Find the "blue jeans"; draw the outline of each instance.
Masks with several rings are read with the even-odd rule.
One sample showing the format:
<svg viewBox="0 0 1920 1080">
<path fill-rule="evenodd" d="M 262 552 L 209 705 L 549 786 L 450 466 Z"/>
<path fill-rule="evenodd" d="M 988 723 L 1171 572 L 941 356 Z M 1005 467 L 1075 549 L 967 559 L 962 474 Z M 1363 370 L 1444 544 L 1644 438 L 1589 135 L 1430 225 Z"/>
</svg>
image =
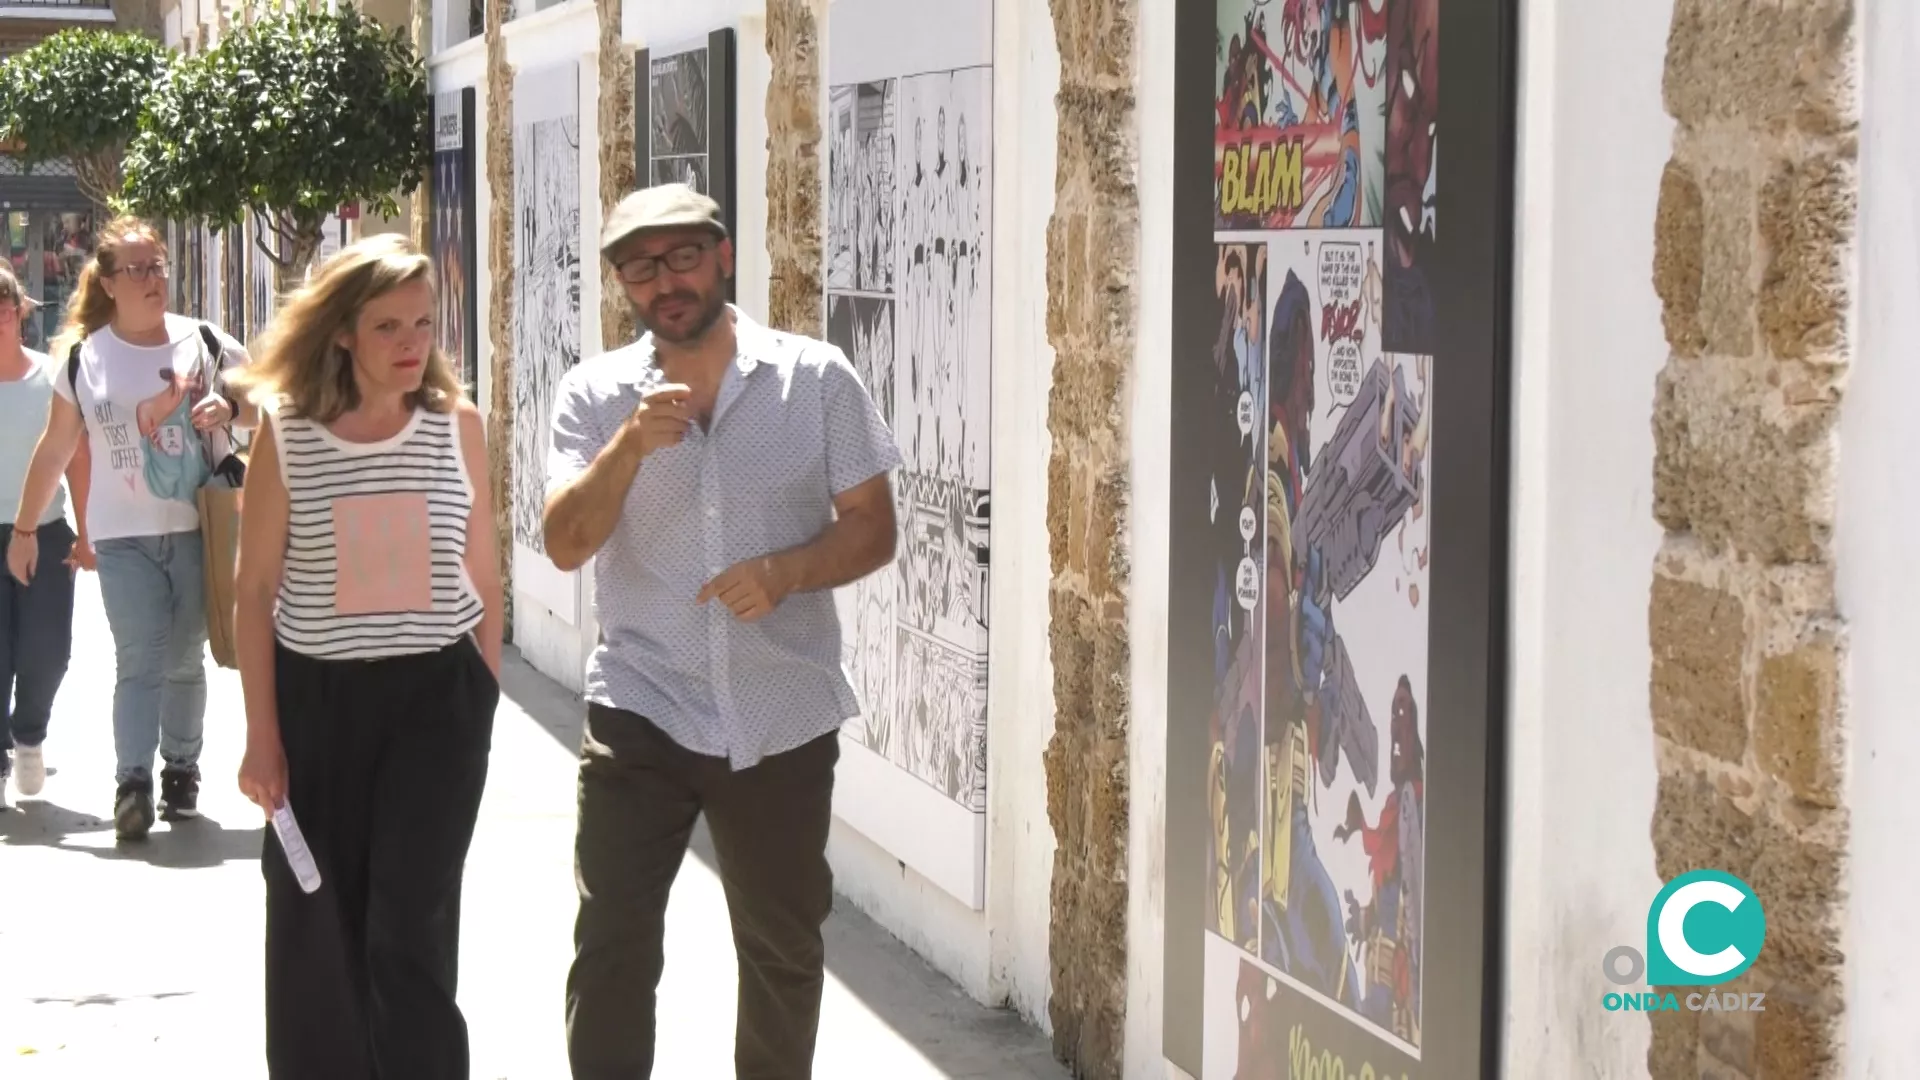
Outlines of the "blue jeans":
<svg viewBox="0 0 1920 1080">
<path fill-rule="evenodd" d="M 64 564 L 76 539 L 70 527 L 62 520 L 38 528 L 38 558 L 31 584 L 23 586 L 9 574 L 0 574 L 0 661 L 0 775 L 7 771 L 5 752 L 17 746 L 38 747 L 46 737 L 54 699 L 70 663 L 76 571 Z M 0 558 L 12 541 L 10 531 L 0 542 Z"/>
<path fill-rule="evenodd" d="M 157 536 L 100 540 L 94 545 L 105 611 L 116 646 L 117 673 L 113 709 L 118 784 L 136 778 L 149 780 L 156 748 L 167 766 L 196 766 L 202 748 L 206 693 L 204 658 L 207 630 L 203 591 L 202 540 L 198 530 Z"/>
</svg>

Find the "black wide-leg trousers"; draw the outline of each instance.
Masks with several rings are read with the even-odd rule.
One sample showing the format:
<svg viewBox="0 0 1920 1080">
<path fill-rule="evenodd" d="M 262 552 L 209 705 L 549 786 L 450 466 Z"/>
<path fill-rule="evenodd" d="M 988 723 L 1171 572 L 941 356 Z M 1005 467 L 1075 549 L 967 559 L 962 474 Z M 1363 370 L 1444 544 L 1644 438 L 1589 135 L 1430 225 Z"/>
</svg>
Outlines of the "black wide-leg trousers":
<svg viewBox="0 0 1920 1080">
<path fill-rule="evenodd" d="M 266 887 L 266 1049 L 272 1080 L 468 1080 L 468 1033 L 456 999 L 461 882 L 487 774 L 498 685 L 470 637 L 439 651 L 371 661 L 313 659 L 276 645 L 276 697 L 288 768 L 288 802 L 323 877 L 318 892 L 303 893 L 270 826 L 262 858 Z"/>
</svg>

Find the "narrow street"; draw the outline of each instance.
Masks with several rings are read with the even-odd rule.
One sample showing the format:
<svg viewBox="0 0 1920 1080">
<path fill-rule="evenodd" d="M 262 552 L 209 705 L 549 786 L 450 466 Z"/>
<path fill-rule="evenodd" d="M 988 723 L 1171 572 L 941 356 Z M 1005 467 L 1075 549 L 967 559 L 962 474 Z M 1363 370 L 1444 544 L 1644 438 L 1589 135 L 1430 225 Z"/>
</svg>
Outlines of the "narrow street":
<svg viewBox="0 0 1920 1080">
<path fill-rule="evenodd" d="M 81 575 L 73 665 L 56 707 L 46 758 L 53 773 L 41 795 L 0 815 L 0 1074 L 14 1080 L 62 1080 L 136 1074 L 148 1080 L 261 1077 L 261 817 L 233 785 L 244 738 L 240 686 L 236 673 L 211 668 L 201 821 L 157 827 L 147 843 L 116 850 L 110 822 L 113 758 L 109 718 L 114 662 L 94 575 Z M 535 672 L 509 650 L 487 794 L 466 878 L 461 993 L 471 1031 L 474 1080 L 564 1080 L 563 985 L 571 950 L 574 757 L 581 713 L 572 696 Z M 982 1008 L 844 901 L 827 926 L 829 972 L 815 1076 L 1051 1080 L 1065 1076 L 1038 1035 L 1010 1013 Z M 658 1078 L 730 1077 L 736 976 L 723 893 L 701 843 L 676 883 L 668 919 L 667 967 L 660 992 Z"/>
</svg>

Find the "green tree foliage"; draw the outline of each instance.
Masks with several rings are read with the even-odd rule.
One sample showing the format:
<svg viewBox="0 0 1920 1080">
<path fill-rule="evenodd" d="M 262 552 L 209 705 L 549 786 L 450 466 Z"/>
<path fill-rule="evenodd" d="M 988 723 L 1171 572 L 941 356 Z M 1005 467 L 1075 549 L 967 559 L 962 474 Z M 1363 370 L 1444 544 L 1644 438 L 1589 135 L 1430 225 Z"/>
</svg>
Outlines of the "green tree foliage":
<svg viewBox="0 0 1920 1080">
<path fill-rule="evenodd" d="M 0 141 L 17 144 L 19 153 L 29 165 L 64 157 L 72 163 L 82 191 L 102 206 L 111 205 L 122 189 L 122 160 L 149 97 L 164 80 L 175 54 L 156 41 L 141 34 L 90 29 L 69 29 L 55 34 L 0 63 Z"/>
<path fill-rule="evenodd" d="M 273 10 L 234 30 L 212 49 L 181 61 L 150 102 L 127 156 L 127 197 L 136 210 L 155 218 L 205 221 L 217 228 L 238 225 L 249 210 L 258 211 L 282 243 L 260 248 L 279 265 L 282 285 L 296 283 L 318 249 L 326 216 L 343 205 L 359 203 L 382 215 L 398 214 L 398 199 L 418 188 L 430 160 L 428 85 L 423 61 L 403 32 L 389 30 L 348 4 L 335 11 Z"/>
</svg>

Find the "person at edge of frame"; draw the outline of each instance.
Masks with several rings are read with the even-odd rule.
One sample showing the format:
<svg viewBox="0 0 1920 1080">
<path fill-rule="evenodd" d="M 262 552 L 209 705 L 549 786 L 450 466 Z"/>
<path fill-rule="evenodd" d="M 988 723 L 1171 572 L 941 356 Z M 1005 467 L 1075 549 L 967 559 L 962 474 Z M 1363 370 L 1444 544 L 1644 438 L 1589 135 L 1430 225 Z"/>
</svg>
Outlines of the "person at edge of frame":
<svg viewBox="0 0 1920 1080">
<path fill-rule="evenodd" d="M 895 557 L 896 527 L 890 475 L 903 461 L 893 436 L 845 354 L 827 343 L 761 326 L 724 300 L 734 255 L 717 203 L 680 183 L 632 192 L 611 213 L 600 247 L 649 330 L 636 343 L 582 363 L 562 378 L 554 412 L 543 529 L 548 556 L 564 572 L 595 560 L 595 612 L 603 634 L 586 674 L 587 725 L 581 748 L 576 866 L 580 903 L 566 997 L 567 1045 L 574 1080 L 630 1080 L 651 1075 L 667 898 L 699 815 L 705 815 L 714 844 L 741 970 L 734 1058 L 738 1076 L 774 1080 L 811 1077 L 824 978 L 823 926 L 833 899 L 826 849 L 840 725 L 860 711 L 841 663 L 841 630 L 831 591 L 870 575 Z"/>
<path fill-rule="evenodd" d="M 435 341 L 434 265 L 403 236 L 365 238 L 329 259 L 276 316 L 251 367 L 233 381 L 265 416 L 245 480 L 234 615 L 248 736 L 237 785 L 269 817 L 284 809 L 296 824 L 319 881 L 300 881 L 299 847 L 269 828 L 260 859 L 265 888 L 265 1044 L 268 1075 L 276 1080 L 468 1080 L 470 1035 L 456 997 L 463 874 L 488 772 L 503 636 L 503 584 L 496 556 L 484 421 Z"/>
<path fill-rule="evenodd" d="M 0 707 L 11 701 L 0 720 L 0 810 L 6 809 L 9 774 L 23 799 L 40 795 L 47 775 L 44 750 L 54 700 L 68 670 L 71 654 L 76 571 L 95 567 L 90 545 L 85 538 L 85 505 L 91 477 L 91 456 L 83 439 L 40 518 L 35 542 L 42 550 L 29 582 L 22 583 L 8 574 L 0 582 Z M 22 332 L 40 305 L 24 291 L 11 266 L 0 259 L 0 506 L 15 506 L 50 406 L 58 365 L 50 356 L 25 347 Z M 11 548 L 11 531 L 0 538 L 0 554 Z M 73 524 L 69 523 L 69 492 Z"/>
</svg>

